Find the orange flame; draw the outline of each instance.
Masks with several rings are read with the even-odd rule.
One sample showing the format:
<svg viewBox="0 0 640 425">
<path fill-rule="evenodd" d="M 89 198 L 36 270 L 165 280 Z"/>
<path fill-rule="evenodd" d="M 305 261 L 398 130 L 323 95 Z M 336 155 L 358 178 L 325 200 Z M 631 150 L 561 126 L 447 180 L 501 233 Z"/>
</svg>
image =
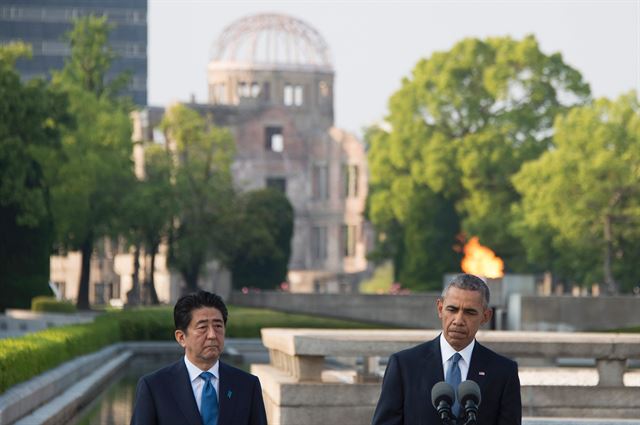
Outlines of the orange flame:
<svg viewBox="0 0 640 425">
<path fill-rule="evenodd" d="M 491 249 L 480 244 L 478 237 L 472 237 L 464 247 L 464 252 L 465 256 L 461 263 L 461 267 L 464 272 L 487 278 L 499 278 L 504 276 L 504 264 L 502 259 L 496 256 Z"/>
</svg>

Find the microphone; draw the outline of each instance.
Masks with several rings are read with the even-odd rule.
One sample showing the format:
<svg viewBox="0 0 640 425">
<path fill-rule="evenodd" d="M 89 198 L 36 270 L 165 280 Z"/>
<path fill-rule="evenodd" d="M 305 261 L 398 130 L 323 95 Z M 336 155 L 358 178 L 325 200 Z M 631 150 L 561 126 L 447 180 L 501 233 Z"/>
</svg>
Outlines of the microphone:
<svg viewBox="0 0 640 425">
<path fill-rule="evenodd" d="M 461 406 L 464 412 L 465 425 L 476 425 L 477 423 L 478 408 L 481 402 L 481 394 L 480 389 L 477 383 L 471 380 L 467 380 L 459 384 L 458 391 L 458 397 Z"/>
<path fill-rule="evenodd" d="M 455 395 L 453 387 L 444 381 L 440 381 L 433 386 L 431 393 L 432 404 L 436 410 L 440 419 L 443 424 L 447 425 L 451 424 L 452 415 L 451 408 L 455 399 Z"/>
</svg>

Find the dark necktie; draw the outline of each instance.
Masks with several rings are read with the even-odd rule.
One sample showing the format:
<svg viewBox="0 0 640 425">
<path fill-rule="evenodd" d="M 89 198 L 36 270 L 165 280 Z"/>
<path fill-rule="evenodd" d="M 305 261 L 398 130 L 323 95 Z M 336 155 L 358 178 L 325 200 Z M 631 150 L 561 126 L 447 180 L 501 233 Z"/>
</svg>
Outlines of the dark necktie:
<svg viewBox="0 0 640 425">
<path fill-rule="evenodd" d="M 217 396 L 215 388 L 211 381 L 213 375 L 209 372 L 204 372 L 199 375 L 205 382 L 202 392 L 201 405 L 201 414 L 204 425 L 217 425 L 218 421 L 219 408 Z"/>
<path fill-rule="evenodd" d="M 455 353 L 451 358 L 451 363 L 445 378 L 446 382 L 452 386 L 456 395 L 456 399 L 452 407 L 452 411 L 455 416 L 459 417 L 460 410 L 460 406 L 457 393 L 458 387 L 461 382 L 461 372 L 458 363 L 462 356 L 458 353 Z"/>
</svg>

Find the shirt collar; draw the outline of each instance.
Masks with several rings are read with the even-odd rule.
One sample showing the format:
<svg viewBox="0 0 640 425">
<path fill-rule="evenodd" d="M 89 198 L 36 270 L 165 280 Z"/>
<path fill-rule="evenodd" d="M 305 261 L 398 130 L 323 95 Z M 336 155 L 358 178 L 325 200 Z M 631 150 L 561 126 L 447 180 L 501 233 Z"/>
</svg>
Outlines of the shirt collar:
<svg viewBox="0 0 640 425">
<path fill-rule="evenodd" d="M 189 376 L 191 383 L 197 378 L 199 378 L 200 374 L 206 371 L 200 370 L 197 366 L 190 362 L 185 354 L 184 360 Z M 219 378 L 219 359 L 208 371 L 217 379 Z"/>
<path fill-rule="evenodd" d="M 440 345 L 443 365 L 457 352 L 446 340 L 446 339 L 442 333 L 440 335 Z M 470 365 L 471 356 L 475 345 L 475 337 L 464 349 L 458 352 L 466 364 L 466 365 Z"/>
</svg>

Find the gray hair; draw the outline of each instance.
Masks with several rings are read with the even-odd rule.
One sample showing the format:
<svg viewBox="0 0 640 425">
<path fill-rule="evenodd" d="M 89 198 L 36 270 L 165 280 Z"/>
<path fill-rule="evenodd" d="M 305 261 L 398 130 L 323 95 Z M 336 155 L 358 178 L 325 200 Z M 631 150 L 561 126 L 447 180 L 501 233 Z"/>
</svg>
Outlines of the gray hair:
<svg viewBox="0 0 640 425">
<path fill-rule="evenodd" d="M 460 289 L 481 292 L 483 299 L 484 308 L 488 307 L 490 299 L 490 290 L 484 281 L 480 278 L 471 274 L 462 274 L 458 275 L 446 285 L 441 294 L 441 298 L 444 299 L 450 287 L 454 287 Z"/>
</svg>

